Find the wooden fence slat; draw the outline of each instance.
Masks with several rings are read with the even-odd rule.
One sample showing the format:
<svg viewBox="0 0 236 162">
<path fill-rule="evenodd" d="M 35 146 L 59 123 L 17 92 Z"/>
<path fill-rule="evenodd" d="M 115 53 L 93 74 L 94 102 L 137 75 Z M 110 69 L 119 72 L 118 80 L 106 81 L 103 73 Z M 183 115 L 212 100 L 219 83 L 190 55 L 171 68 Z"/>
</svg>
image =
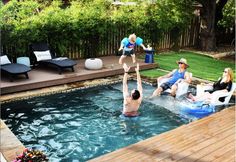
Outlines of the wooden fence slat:
<svg viewBox="0 0 236 162">
<path fill-rule="evenodd" d="M 99 40 L 99 45 L 100 45 L 98 54 L 97 55 L 98 57 L 101 56 L 115 55 L 120 45 L 120 41 L 125 37 L 132 33 L 128 33 L 127 29 L 123 25 L 119 25 L 118 29 L 118 33 L 115 32 L 116 29 L 109 27 L 106 34 L 108 40 Z M 200 25 L 198 16 L 192 20 L 190 24 L 181 34 L 179 40 L 179 44 L 180 48 L 185 47 L 189 47 L 197 45 L 197 40 L 198 40 Z M 66 47 L 68 57 L 75 59 L 85 58 L 89 53 L 93 52 L 90 45 L 88 45 L 89 41 L 90 40 L 79 40 L 76 42 L 71 42 L 70 47 Z M 146 47 L 148 43 L 149 44 L 153 47 L 155 47 L 156 52 L 157 51 L 161 49 L 167 49 L 172 47 L 173 43 L 170 31 L 167 31 L 159 41 L 160 42 L 151 42 L 151 40 L 149 40 L 147 36 L 148 36 L 147 32 L 144 32 L 143 36 L 140 36 L 144 39 L 144 43 Z M 5 54 L 16 54 L 16 48 L 14 44 L 8 44 L 10 45 L 5 45 L 1 47 L 2 53 Z M 28 49 L 27 52 L 29 56 L 30 54 L 30 50 L 28 45 L 26 44 L 22 44 L 22 48 L 24 48 Z M 139 52 L 143 52 L 142 48 L 137 48 L 137 53 Z M 159 34 L 157 32 L 156 32 L 151 33 L 155 35 Z"/>
</svg>

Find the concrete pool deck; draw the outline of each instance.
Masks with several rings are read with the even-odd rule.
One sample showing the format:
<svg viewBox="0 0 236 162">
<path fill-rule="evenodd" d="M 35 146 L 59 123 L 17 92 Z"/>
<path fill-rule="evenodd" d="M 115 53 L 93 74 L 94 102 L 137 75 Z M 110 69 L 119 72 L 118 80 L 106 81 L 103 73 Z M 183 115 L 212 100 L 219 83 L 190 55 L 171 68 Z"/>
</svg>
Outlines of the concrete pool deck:
<svg viewBox="0 0 236 162">
<path fill-rule="evenodd" d="M 59 76 L 57 69 L 55 68 L 56 69 L 49 67 L 43 67 L 41 66 L 31 70 L 28 74 L 29 74 L 29 79 L 25 79 L 25 76 L 21 76 L 17 78 L 12 82 L 10 82 L 8 77 L 6 76 L 2 76 L 1 79 L 1 95 L 6 94 L 35 89 L 53 86 L 64 84 L 81 81 L 92 79 L 94 79 L 123 74 L 123 70 L 122 65 L 118 64 L 119 57 L 117 56 L 107 56 L 105 57 L 101 57 L 99 58 L 103 60 L 103 68 L 100 70 L 87 70 L 84 66 L 85 60 L 77 60 L 78 64 L 74 67 L 75 71 L 76 72 L 71 72 L 70 69 L 67 71 L 63 71 L 61 76 L 60 74 Z M 139 59 L 136 61 L 140 63 L 140 70 L 150 69 L 158 67 L 157 66 L 157 64 L 150 64 L 144 63 L 144 60 L 139 60 Z M 131 63 L 131 59 L 129 56 L 125 61 L 132 67 L 130 71 L 134 73 L 134 68 L 136 64 Z"/>
<path fill-rule="evenodd" d="M 7 161 L 13 161 L 17 154 L 18 155 L 22 153 L 25 147 L 24 146 L 11 131 L 1 119 L 0 121 L 0 133 L 1 137 L 0 140 L 1 144 L 0 151 L 2 154 L 4 158 Z"/>
</svg>

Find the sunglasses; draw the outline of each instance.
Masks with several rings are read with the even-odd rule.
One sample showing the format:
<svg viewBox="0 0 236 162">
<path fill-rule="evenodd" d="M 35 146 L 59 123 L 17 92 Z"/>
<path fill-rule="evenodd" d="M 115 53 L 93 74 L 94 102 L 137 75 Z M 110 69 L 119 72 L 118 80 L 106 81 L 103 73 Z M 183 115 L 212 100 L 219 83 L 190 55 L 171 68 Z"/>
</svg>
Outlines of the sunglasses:
<svg viewBox="0 0 236 162">
<path fill-rule="evenodd" d="M 222 71 L 225 73 L 227 73 L 227 71 Z"/>
<path fill-rule="evenodd" d="M 180 62 L 177 64 L 185 64 L 181 62 Z"/>
</svg>

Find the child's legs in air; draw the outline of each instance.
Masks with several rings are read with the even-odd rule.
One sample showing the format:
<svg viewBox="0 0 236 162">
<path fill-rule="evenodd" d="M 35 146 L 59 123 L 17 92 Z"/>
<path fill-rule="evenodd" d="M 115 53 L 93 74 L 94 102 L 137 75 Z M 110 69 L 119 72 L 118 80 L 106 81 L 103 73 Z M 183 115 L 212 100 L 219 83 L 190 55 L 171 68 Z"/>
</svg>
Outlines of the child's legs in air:
<svg viewBox="0 0 236 162">
<path fill-rule="evenodd" d="M 121 55 L 120 59 L 119 60 L 119 64 L 123 64 L 123 61 L 126 57 L 126 55 Z"/>
<path fill-rule="evenodd" d="M 133 63 L 137 62 L 136 61 L 135 54 L 133 54 L 131 55 Z"/>
</svg>

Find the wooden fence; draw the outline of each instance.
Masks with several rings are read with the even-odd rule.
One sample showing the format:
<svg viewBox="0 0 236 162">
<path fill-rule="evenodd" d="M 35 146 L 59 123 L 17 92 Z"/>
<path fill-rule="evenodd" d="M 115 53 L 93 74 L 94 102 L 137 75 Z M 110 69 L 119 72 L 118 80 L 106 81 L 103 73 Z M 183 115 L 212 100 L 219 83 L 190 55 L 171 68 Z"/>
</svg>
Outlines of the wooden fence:
<svg viewBox="0 0 236 162">
<path fill-rule="evenodd" d="M 100 50 L 96 56 L 97 57 L 113 55 L 117 55 L 116 54 L 119 48 L 121 40 L 126 36 L 127 37 L 130 33 L 127 32 L 125 28 L 119 28 L 119 31 L 115 33 L 114 34 L 113 29 L 109 29 L 107 33 L 107 40 L 101 40 L 98 42 Z M 198 40 L 199 34 L 200 22 L 198 17 L 196 17 L 196 18 L 192 20 L 191 24 L 181 33 L 179 41 L 179 46 L 180 48 L 187 47 L 192 47 L 196 45 Z M 89 52 L 91 55 L 91 53 L 93 49 L 86 49 L 85 51 L 87 41 L 82 40 L 78 40 L 78 42 L 71 42 L 68 47 L 66 47 L 67 50 L 66 55 L 67 57 L 75 59 L 85 58 L 89 56 Z M 144 45 L 150 44 L 157 51 L 165 49 L 170 49 L 173 45 L 173 41 L 171 37 L 171 32 L 165 32 L 159 41 L 160 42 L 152 42 L 144 35 L 137 35 L 143 38 L 144 42 Z M 15 47 L 14 44 L 9 44 L 6 46 L 2 46 L 1 49 L 1 53 L 5 54 L 14 55 L 14 59 L 21 55 L 16 55 L 15 49 L 19 47 Z M 27 52 L 23 55 L 26 56 L 30 56 L 30 51 L 29 46 L 30 45 L 26 44 L 20 47 L 21 48 L 25 48 Z M 143 50 L 139 48 L 137 48 L 137 52 L 143 52 Z M 155 38 L 155 32 L 154 34 L 153 32 L 154 36 Z"/>
<path fill-rule="evenodd" d="M 112 30 L 108 30 L 107 37 L 109 41 L 106 41 L 102 40 L 99 42 L 100 48 L 99 52 L 96 56 L 100 57 L 103 56 L 116 55 L 117 52 L 119 48 L 121 40 L 125 37 L 126 37 L 131 33 L 129 33 L 124 29 L 126 28 L 120 28 L 118 34 L 113 34 Z M 179 41 L 179 46 L 180 48 L 187 47 L 192 47 L 197 45 L 198 37 L 199 37 L 200 21 L 198 18 L 196 18 L 192 20 L 191 25 L 190 25 L 181 33 Z M 163 36 L 161 38 L 159 42 L 152 42 L 142 35 L 141 37 L 142 37 L 144 41 L 144 45 L 150 44 L 153 48 L 154 46 L 156 51 L 167 49 L 170 49 L 173 45 L 173 40 L 171 40 L 171 33 L 169 32 L 165 32 Z M 92 51 L 83 51 L 82 49 L 87 47 L 83 47 L 85 43 L 81 41 L 78 46 L 78 44 L 71 43 L 71 46 L 67 48 L 67 53 L 70 58 L 76 58 L 74 59 L 80 58 L 84 58 L 89 54 L 86 54 Z M 143 52 L 143 50 L 139 48 L 137 48 L 137 52 Z M 139 37 L 138 33 L 137 34 Z"/>
</svg>

